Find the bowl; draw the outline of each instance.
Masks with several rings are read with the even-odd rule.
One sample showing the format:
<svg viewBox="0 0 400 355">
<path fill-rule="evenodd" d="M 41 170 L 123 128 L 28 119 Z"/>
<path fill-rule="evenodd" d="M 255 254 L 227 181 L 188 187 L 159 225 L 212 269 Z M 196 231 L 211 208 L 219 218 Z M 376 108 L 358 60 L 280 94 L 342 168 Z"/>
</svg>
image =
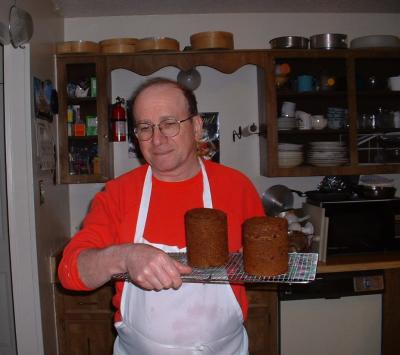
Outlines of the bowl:
<svg viewBox="0 0 400 355">
<path fill-rule="evenodd" d="M 314 35 L 310 37 L 310 48 L 315 49 L 340 49 L 347 48 L 347 35 L 345 34 L 333 33 L 326 33 L 324 34 L 320 34 Z"/>
<path fill-rule="evenodd" d="M 273 38 L 273 39 L 269 41 L 270 45 L 272 49 L 307 49 L 308 47 L 309 42 L 308 38 L 297 36 L 283 36 L 281 37 Z"/>
<path fill-rule="evenodd" d="M 392 35 L 371 35 L 355 38 L 350 42 L 350 48 L 365 48 L 388 47 L 400 47 L 400 38 L 396 36 Z"/>
<path fill-rule="evenodd" d="M 191 48 L 194 50 L 219 49 L 225 49 L 230 50 L 234 49 L 233 33 L 222 31 L 209 31 L 207 32 L 201 32 L 193 34 L 190 37 Z"/>
</svg>

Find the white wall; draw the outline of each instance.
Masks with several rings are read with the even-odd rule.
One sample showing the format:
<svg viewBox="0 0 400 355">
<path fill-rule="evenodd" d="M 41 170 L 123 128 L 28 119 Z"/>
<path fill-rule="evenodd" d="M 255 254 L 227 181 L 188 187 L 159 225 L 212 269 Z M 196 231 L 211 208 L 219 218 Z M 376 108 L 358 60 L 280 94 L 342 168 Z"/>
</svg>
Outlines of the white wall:
<svg viewBox="0 0 400 355">
<path fill-rule="evenodd" d="M 235 49 L 269 48 L 268 41 L 275 37 L 286 35 L 300 35 L 308 37 L 314 34 L 332 32 L 348 34 L 349 39 L 360 36 L 372 34 L 400 34 L 399 22 L 400 14 L 320 14 L 229 14 L 142 16 L 88 18 L 73 18 L 65 20 L 65 40 L 76 40 L 80 39 L 98 41 L 108 38 L 119 37 L 131 37 L 140 38 L 152 36 L 171 37 L 179 40 L 181 48 L 189 44 L 190 35 L 197 32 L 209 30 L 225 30 L 234 33 Z M 240 125 L 244 126 L 258 121 L 257 91 L 256 72 L 254 67 L 247 66 L 230 75 L 225 75 L 206 67 L 198 68 L 202 77 L 202 84 L 196 91 L 200 111 L 220 111 L 221 127 L 221 162 L 239 169 L 247 174 L 255 184 L 260 194 L 273 184 L 285 184 L 292 188 L 305 191 L 315 189 L 322 177 L 270 178 L 259 176 L 259 161 L 258 136 L 252 136 L 232 142 L 232 132 Z M 71 221 L 71 235 L 78 228 L 92 196 L 103 185 L 84 186 L 70 185 Z M 142 77 L 120 70 L 113 73 L 113 97 L 120 95 L 128 97 Z M 123 143 L 117 143 L 116 170 L 117 175 L 137 163 L 120 154 L 124 149 Z M 177 73 L 176 68 L 166 68 L 154 74 L 175 77 Z M 296 197 L 295 206 L 299 205 L 302 200 Z M 399 186 L 400 175 L 394 175 Z"/>
</svg>

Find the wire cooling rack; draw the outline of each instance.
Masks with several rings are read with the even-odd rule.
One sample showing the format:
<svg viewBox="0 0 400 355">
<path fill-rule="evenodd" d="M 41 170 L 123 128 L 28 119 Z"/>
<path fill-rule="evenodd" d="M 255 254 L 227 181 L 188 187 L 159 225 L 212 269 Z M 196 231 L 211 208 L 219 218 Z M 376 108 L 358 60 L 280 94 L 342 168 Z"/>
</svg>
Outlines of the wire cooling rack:
<svg viewBox="0 0 400 355">
<path fill-rule="evenodd" d="M 192 274 L 182 275 L 183 282 L 202 283 L 306 283 L 315 280 L 318 258 L 318 253 L 289 253 L 288 272 L 280 275 L 267 277 L 250 275 L 245 272 L 243 266 L 243 258 L 241 253 L 231 253 L 227 262 L 224 266 L 202 269 L 204 268 L 193 268 Z M 187 264 L 187 258 L 186 253 L 169 253 L 169 255 L 183 264 Z M 125 273 L 113 275 L 113 279 L 121 279 L 129 282 L 129 276 Z"/>
</svg>

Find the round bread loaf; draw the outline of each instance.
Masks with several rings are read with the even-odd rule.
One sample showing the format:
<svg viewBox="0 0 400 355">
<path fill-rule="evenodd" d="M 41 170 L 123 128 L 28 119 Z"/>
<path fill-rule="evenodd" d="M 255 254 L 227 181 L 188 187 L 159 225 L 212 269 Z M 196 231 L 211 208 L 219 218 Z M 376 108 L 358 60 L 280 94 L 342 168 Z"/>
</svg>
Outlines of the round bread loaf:
<svg viewBox="0 0 400 355">
<path fill-rule="evenodd" d="M 210 208 L 197 208 L 188 211 L 185 215 L 185 222 L 187 249 L 188 264 L 193 267 L 205 268 L 222 266 L 227 262 L 229 254 L 228 247 L 227 224 L 227 216 L 223 211 Z"/>
<path fill-rule="evenodd" d="M 258 276 L 273 276 L 283 274 L 288 271 L 288 223 L 286 219 L 277 217 L 269 217 L 254 217 L 245 221 L 243 225 L 243 251 L 244 269 L 247 274 Z"/>
</svg>

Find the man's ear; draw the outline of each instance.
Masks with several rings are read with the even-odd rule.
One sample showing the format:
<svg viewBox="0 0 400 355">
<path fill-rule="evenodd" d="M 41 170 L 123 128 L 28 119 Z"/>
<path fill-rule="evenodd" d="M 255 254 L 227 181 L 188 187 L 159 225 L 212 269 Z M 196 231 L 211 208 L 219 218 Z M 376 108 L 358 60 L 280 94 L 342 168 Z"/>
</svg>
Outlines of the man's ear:
<svg viewBox="0 0 400 355">
<path fill-rule="evenodd" d="M 200 115 L 197 115 L 193 117 L 193 124 L 195 137 L 196 141 L 198 141 L 202 138 L 203 134 L 203 120 Z"/>
</svg>

